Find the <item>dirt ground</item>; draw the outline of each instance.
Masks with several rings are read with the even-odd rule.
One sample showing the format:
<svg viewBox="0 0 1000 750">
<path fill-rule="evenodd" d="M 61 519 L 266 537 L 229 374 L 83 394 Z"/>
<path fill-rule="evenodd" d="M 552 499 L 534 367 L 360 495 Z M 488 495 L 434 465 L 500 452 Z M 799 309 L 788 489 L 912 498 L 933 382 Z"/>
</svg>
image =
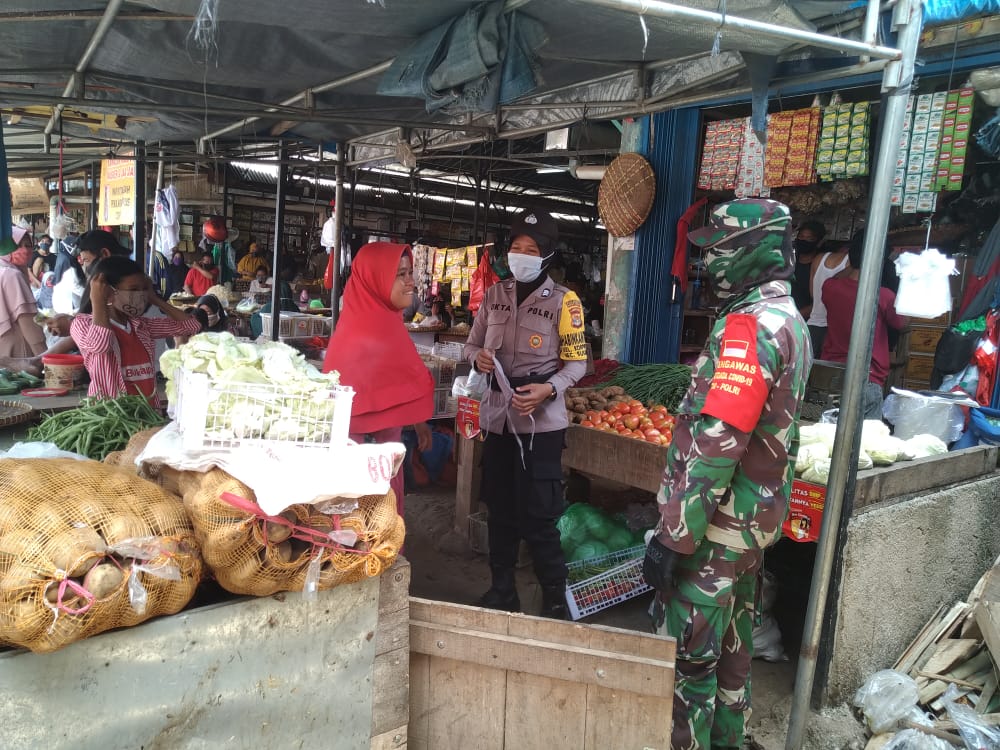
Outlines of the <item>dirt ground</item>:
<svg viewBox="0 0 1000 750">
<path fill-rule="evenodd" d="M 407 539 L 404 552 L 412 565 L 411 596 L 472 605 L 489 586 L 488 558 L 472 551 L 466 539 L 453 531 L 454 488 L 439 488 L 407 494 L 406 502 Z M 789 708 L 795 680 L 795 660 L 775 663 L 755 660 L 753 666 L 753 714 L 750 730 L 755 741 L 765 750 L 784 750 Z M 860 750 L 866 745 L 863 730 L 847 707 L 816 714 L 810 724 L 805 747 L 811 750 Z M 649 632 L 649 620 L 646 612 L 652 596 L 647 594 L 585 618 L 583 622 Z M 540 609 L 541 594 L 529 564 L 517 570 L 518 588 L 524 611 L 532 615 Z M 653 497 L 636 491 L 608 488 L 595 490 L 590 500 L 596 504 L 616 504 L 620 506 Z M 796 638 L 786 638 L 786 651 L 793 656 L 797 647 Z"/>
</svg>

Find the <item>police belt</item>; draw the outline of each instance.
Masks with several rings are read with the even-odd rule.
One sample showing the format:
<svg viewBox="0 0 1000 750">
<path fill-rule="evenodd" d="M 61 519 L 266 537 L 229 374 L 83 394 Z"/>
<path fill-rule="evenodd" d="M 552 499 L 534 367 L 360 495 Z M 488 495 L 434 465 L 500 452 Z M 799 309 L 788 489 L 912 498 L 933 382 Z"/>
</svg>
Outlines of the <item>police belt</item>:
<svg viewBox="0 0 1000 750">
<path fill-rule="evenodd" d="M 559 372 L 554 370 L 546 374 L 530 374 L 526 376 L 516 377 L 509 377 L 510 386 L 513 390 L 526 385 L 546 382 Z M 495 377 L 491 381 L 491 387 L 493 391 L 500 392 L 501 389 Z"/>
</svg>

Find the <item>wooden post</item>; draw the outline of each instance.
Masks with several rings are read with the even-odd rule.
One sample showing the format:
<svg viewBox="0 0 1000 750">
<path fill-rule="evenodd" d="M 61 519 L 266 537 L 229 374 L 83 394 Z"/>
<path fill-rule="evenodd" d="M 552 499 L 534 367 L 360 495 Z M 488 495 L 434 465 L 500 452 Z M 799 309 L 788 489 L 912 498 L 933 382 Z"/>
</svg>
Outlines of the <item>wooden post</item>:
<svg viewBox="0 0 1000 750">
<path fill-rule="evenodd" d="M 482 451 L 481 447 L 482 443 L 478 440 L 469 440 L 456 432 L 456 459 L 457 473 L 454 530 L 463 537 L 468 538 L 469 530 L 469 516 L 478 511 L 481 474 L 479 466 Z"/>
</svg>

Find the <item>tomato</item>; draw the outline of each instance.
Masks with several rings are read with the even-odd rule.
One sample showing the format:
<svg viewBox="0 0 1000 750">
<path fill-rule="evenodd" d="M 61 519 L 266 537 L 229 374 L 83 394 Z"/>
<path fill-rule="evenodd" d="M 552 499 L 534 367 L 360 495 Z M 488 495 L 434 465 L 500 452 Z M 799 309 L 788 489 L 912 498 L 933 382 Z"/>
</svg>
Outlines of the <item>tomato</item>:
<svg viewBox="0 0 1000 750">
<path fill-rule="evenodd" d="M 585 427 L 589 428 L 593 428 L 595 426 L 594 422 L 589 419 L 585 419 L 580 422 L 579 425 Z"/>
<path fill-rule="evenodd" d="M 627 429 L 626 425 L 625 425 L 620 422 L 618 422 L 615 426 L 616 431 L 620 434 L 624 433 Z"/>
<path fill-rule="evenodd" d="M 673 415 L 667 414 L 664 422 L 672 428 L 676 423 L 676 419 Z"/>
<path fill-rule="evenodd" d="M 633 439 L 643 440 L 644 438 L 643 434 L 639 431 L 637 430 L 632 433 L 630 437 L 635 438 Z"/>
<path fill-rule="evenodd" d="M 630 413 L 634 415 L 644 415 L 646 412 L 645 407 L 643 407 L 641 403 L 636 402 L 635 405 L 630 406 Z"/>
<path fill-rule="evenodd" d="M 670 445 L 670 438 L 665 435 L 660 435 L 659 441 L 660 445 L 666 447 Z"/>
<path fill-rule="evenodd" d="M 647 416 L 640 416 L 639 423 L 642 428 L 653 427 L 653 421 Z"/>
<path fill-rule="evenodd" d="M 633 415 L 629 415 L 623 417 L 621 421 L 628 429 L 633 430 L 637 428 L 639 424 L 639 418 Z"/>
<path fill-rule="evenodd" d="M 608 412 L 609 411 L 603 410 L 598 413 L 599 420 L 600 419 L 603 421 L 607 421 L 609 417 L 613 416 Z"/>
<path fill-rule="evenodd" d="M 643 407 L 643 403 L 635 399 L 631 399 L 627 402 L 629 406 L 629 407 L 633 408 L 638 406 L 639 407 Z"/>
</svg>

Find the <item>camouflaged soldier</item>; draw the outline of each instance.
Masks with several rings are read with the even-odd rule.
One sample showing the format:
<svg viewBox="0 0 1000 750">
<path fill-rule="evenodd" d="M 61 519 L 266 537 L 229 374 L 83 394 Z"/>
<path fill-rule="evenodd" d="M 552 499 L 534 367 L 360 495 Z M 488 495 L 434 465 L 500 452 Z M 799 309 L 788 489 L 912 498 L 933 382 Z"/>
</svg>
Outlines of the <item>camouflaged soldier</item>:
<svg viewBox="0 0 1000 750">
<path fill-rule="evenodd" d="M 812 358 L 808 329 L 792 301 L 790 279 L 795 269 L 788 207 L 771 200 L 745 199 L 717 205 L 704 228 L 689 233 L 690 240 L 703 248 L 706 271 L 723 308 L 695 368 L 691 387 L 682 403 L 659 496 L 661 523 L 648 545 L 643 569 L 646 580 L 658 591 L 653 609 L 657 631 L 677 639 L 677 676 L 673 712 L 672 749 L 741 748 L 750 711 L 750 669 L 756 585 L 764 548 L 777 541 L 787 512 L 798 439 L 798 417 Z"/>
</svg>

